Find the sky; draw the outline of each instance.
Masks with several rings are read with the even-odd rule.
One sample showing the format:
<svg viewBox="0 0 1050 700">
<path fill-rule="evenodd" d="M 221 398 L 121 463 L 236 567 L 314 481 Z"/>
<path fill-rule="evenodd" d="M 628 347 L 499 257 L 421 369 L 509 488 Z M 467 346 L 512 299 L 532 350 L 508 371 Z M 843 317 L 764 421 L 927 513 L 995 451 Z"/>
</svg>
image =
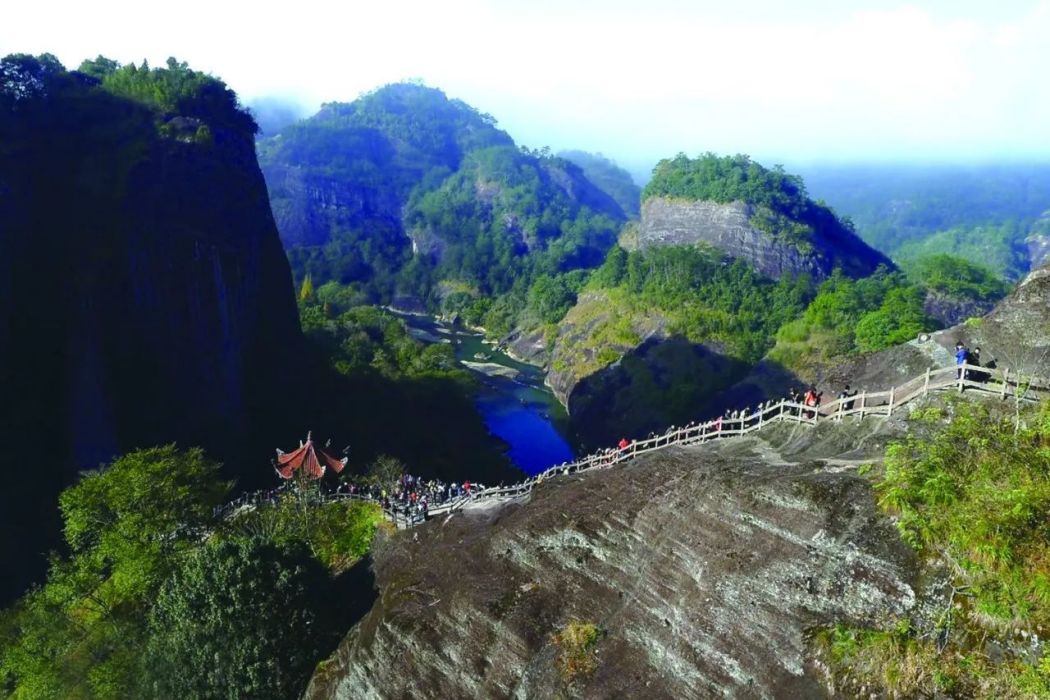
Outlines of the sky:
<svg viewBox="0 0 1050 700">
<path fill-rule="evenodd" d="M 100 53 L 121 62 L 161 64 L 172 55 L 225 80 L 246 103 L 259 98 L 286 98 L 311 113 L 323 102 L 346 101 L 388 82 L 417 78 L 494 116 L 518 143 L 531 147 L 572 148 L 604 153 L 634 172 L 646 171 L 656 160 L 682 152 L 748 153 L 761 161 L 791 164 L 902 161 L 923 163 L 1004 160 L 1050 160 L 1050 90 L 1046 90 L 1050 55 L 1050 0 L 928 0 L 923 2 L 799 0 L 633 0 L 401 0 L 324 2 L 309 0 L 275 4 L 190 0 L 163 4 L 145 1 L 16 3 L 11 0 L 0 15 L 0 54 L 51 52 L 70 68 Z"/>
</svg>

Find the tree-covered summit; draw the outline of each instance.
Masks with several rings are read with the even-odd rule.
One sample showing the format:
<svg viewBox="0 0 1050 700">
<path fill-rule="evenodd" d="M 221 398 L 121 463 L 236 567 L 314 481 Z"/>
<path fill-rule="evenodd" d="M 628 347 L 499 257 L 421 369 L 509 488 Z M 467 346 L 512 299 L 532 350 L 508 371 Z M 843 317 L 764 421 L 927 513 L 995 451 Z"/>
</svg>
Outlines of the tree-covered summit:
<svg viewBox="0 0 1050 700">
<path fill-rule="evenodd" d="M 434 88 L 405 83 L 385 86 L 350 103 L 327 103 L 318 114 L 258 143 L 260 160 L 270 191 L 272 208 L 297 278 L 309 274 L 315 283 L 338 282 L 367 303 L 402 301 L 451 312 L 470 310 L 476 319 L 498 304 L 500 319 L 490 318 L 486 324 L 507 325 L 523 310 L 531 283 L 543 275 L 554 275 L 600 264 L 627 216 L 612 196 L 589 181 L 580 167 L 549 152 L 518 147 L 492 118 Z M 513 299 L 495 299 L 513 291 Z"/>
<path fill-rule="evenodd" d="M 788 173 L 779 165 L 767 169 L 746 155 L 722 156 L 709 152 L 693 159 L 681 153 L 671 159 L 661 160 L 653 170 L 653 177 L 643 190 L 642 201 L 655 197 L 724 203 L 742 202 L 752 207 L 751 224 L 757 229 L 786 238 L 802 247 L 808 246 L 814 237 L 821 233 L 835 237 L 854 233 L 849 219 L 841 220 L 825 205 L 810 199 L 802 178 Z"/>
<path fill-rule="evenodd" d="M 188 123 L 171 124 L 177 118 L 196 120 L 194 126 L 206 126 L 206 132 L 190 134 L 202 140 L 211 138 L 211 129 L 225 128 L 240 136 L 254 134 L 257 128 L 250 114 L 241 108 L 236 95 L 222 80 L 190 68 L 186 63 L 170 57 L 163 68 L 151 68 L 145 60 L 141 65 L 119 63 L 103 56 L 83 61 L 76 71 L 69 71 L 52 55 L 13 54 L 0 59 L 0 111 L 10 118 L 46 100 L 75 99 L 63 108 L 91 114 L 100 108 L 108 95 L 143 107 L 153 113 L 156 124 L 162 135 L 170 136 L 189 127 Z"/>
<path fill-rule="evenodd" d="M 673 158 L 661 160 L 654 168 L 652 178 L 644 188 L 643 197 L 647 199 L 654 196 L 714 201 L 721 203 L 741 201 L 754 205 L 764 205 L 785 212 L 804 207 L 808 199 L 804 183 L 799 176 L 789 174 L 779 165 L 769 169 L 753 161 L 748 155 L 721 156 L 708 152 L 694 159 L 680 153 Z"/>
<path fill-rule="evenodd" d="M 449 99 L 442 90 L 409 83 L 397 83 L 382 87 L 349 103 L 327 102 L 316 115 L 285 128 L 277 136 L 259 141 L 259 157 L 265 172 L 279 175 L 284 168 L 296 167 L 331 180 L 354 184 L 362 188 L 384 189 L 400 200 L 424 180 L 437 178 L 456 169 L 467 152 L 475 149 L 501 145 L 513 145 L 512 139 L 496 126 L 495 120 L 457 99 Z M 283 210 L 292 193 L 276 188 L 271 194 L 277 211 Z"/>
</svg>

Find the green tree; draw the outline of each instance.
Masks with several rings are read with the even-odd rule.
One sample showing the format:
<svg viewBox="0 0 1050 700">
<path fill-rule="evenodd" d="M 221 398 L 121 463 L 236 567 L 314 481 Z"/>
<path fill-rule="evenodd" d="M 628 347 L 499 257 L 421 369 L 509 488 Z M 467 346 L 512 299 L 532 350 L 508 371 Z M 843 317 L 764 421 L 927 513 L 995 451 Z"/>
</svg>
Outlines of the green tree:
<svg viewBox="0 0 1050 700">
<path fill-rule="evenodd" d="M 121 65 L 116 61 L 99 55 L 95 60 L 87 59 L 82 62 L 78 69 L 79 72 L 101 80 L 117 71 Z"/>
<path fill-rule="evenodd" d="M 288 698 L 300 695 L 316 663 L 333 650 L 341 631 L 337 593 L 330 575 L 302 543 L 278 546 L 254 538 L 214 541 L 191 555 L 160 591 L 150 617 L 145 667 L 150 670 L 152 693 L 158 697 L 185 698 Z"/>
<path fill-rule="evenodd" d="M 99 471 L 89 473 L 59 496 L 69 557 L 53 557 L 47 583 L 27 595 L 5 616 L 0 643 L 0 677 L 16 697 L 118 697 L 132 694 L 142 674 L 140 649 L 145 642 L 144 618 L 158 589 L 184 554 L 197 546 L 202 532 L 214 525 L 213 512 L 229 491 L 229 483 L 219 480 L 219 465 L 206 459 L 200 449 L 181 451 L 171 445 L 132 452 Z"/>
</svg>

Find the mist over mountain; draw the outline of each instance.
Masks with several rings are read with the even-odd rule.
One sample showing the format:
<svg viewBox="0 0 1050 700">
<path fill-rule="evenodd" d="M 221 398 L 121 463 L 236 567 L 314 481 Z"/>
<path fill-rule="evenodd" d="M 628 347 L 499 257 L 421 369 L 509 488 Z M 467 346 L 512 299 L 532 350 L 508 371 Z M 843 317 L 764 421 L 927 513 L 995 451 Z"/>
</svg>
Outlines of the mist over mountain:
<svg viewBox="0 0 1050 700">
<path fill-rule="evenodd" d="M 305 118 L 310 114 L 309 109 L 300 103 L 292 99 L 275 96 L 265 96 L 253 99 L 246 105 L 259 128 L 259 136 L 270 136 L 275 134 L 290 125 Z"/>
<path fill-rule="evenodd" d="M 930 255 L 944 253 L 958 255 L 1015 280 L 1041 265 L 1046 258 L 1050 212 L 1050 164 L 1004 162 L 999 164 L 949 165 L 902 164 L 811 166 L 802 169 L 812 193 L 852 219 L 863 239 L 902 264 Z"/>
</svg>

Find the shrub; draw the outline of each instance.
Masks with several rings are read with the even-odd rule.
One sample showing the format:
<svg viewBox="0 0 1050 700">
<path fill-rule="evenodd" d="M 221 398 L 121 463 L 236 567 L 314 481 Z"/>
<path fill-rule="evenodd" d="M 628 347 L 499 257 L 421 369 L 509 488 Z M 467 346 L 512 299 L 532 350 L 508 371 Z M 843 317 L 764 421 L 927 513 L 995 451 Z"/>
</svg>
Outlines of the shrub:
<svg viewBox="0 0 1050 700">
<path fill-rule="evenodd" d="M 559 632 L 552 636 L 552 640 L 559 650 L 556 665 L 565 683 L 572 683 L 593 673 L 597 666 L 597 658 L 595 648 L 600 636 L 599 628 L 593 623 L 573 619 Z"/>
</svg>

